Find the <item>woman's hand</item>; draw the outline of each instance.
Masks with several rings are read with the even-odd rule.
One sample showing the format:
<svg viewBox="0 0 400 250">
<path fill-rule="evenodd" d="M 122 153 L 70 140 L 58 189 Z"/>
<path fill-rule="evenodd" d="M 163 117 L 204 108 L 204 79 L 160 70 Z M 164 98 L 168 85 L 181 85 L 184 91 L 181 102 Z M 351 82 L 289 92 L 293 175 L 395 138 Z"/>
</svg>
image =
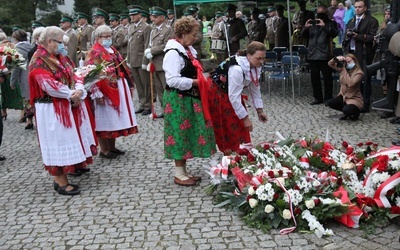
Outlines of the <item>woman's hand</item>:
<svg viewBox="0 0 400 250">
<path fill-rule="evenodd" d="M 258 114 L 259 121 L 265 123 L 268 121 L 267 115 L 262 111 L 263 112 L 257 112 Z"/>
<path fill-rule="evenodd" d="M 96 104 L 99 105 L 105 105 L 105 102 L 103 97 L 99 98 L 95 98 Z"/>
<path fill-rule="evenodd" d="M 251 121 L 247 115 L 246 117 L 242 119 L 245 127 L 248 129 L 249 129 L 250 133 L 253 129 L 253 126 Z"/>
<path fill-rule="evenodd" d="M 81 98 L 83 95 L 83 91 L 81 90 L 77 90 L 73 92 L 71 96 L 71 101 L 74 103 L 80 103 Z"/>
<path fill-rule="evenodd" d="M 81 102 L 81 100 L 80 100 L 76 102 L 74 100 L 72 103 L 72 107 L 75 108 L 79 106 Z"/>
</svg>

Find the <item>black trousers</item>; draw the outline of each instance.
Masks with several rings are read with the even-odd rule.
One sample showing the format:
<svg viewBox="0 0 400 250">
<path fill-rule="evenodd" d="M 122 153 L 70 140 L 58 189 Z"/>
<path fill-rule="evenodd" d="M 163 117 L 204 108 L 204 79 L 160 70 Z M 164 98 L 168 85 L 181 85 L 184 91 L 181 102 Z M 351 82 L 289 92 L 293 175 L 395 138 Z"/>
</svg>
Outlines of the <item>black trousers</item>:
<svg viewBox="0 0 400 250">
<path fill-rule="evenodd" d="M 332 70 L 328 65 L 328 60 L 311 60 L 309 61 L 309 65 L 311 72 L 311 80 L 313 91 L 313 95 L 315 100 L 320 102 L 327 101 L 331 99 L 332 99 L 333 87 Z M 323 96 L 321 81 L 320 72 L 322 72 L 324 84 L 324 94 Z"/>
<path fill-rule="evenodd" d="M 338 96 L 330 100 L 327 104 L 330 108 L 340 111 L 342 111 L 346 117 L 349 117 L 353 119 L 358 119 L 361 111 L 360 110 L 356 105 L 352 104 L 347 104 L 344 102 L 343 101 L 343 96 L 341 95 Z"/>
</svg>

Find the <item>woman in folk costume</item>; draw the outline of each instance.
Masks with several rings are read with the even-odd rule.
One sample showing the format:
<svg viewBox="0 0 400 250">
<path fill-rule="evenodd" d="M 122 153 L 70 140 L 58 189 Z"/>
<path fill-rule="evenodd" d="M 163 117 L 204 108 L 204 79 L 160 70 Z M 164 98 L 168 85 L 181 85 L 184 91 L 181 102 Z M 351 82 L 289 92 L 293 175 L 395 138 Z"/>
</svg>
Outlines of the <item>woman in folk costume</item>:
<svg viewBox="0 0 400 250">
<path fill-rule="evenodd" d="M 59 194 L 66 195 L 75 195 L 80 193 L 79 188 L 75 185 L 69 184 L 66 173 L 73 173 L 78 169 L 85 168 L 87 164 L 92 163 L 92 150 L 95 150 L 95 141 L 91 127 L 89 115 L 83 101 L 86 95 L 86 92 L 82 83 L 75 83 L 74 78 L 74 67 L 73 63 L 62 55 L 64 50 L 63 37 L 64 33 L 59 27 L 51 26 L 45 29 L 39 38 L 39 44 L 37 50 L 31 60 L 29 70 L 30 102 L 35 108 L 36 124 L 41 152 L 45 169 L 54 177 L 54 188 Z"/>
<path fill-rule="evenodd" d="M 243 89 L 248 87 L 253 103 L 253 107 L 255 107 L 260 121 L 267 122 L 267 117 L 263 110 L 263 104 L 260 90 L 259 79 L 261 72 L 261 67 L 265 59 L 266 48 L 264 44 L 253 40 L 247 47 L 245 51 L 239 53 L 239 55 L 231 56 L 218 66 L 215 72 L 211 73 L 209 80 L 208 103 L 212 119 L 215 137 L 219 150 L 227 155 L 239 148 L 241 143 L 251 143 L 250 133 L 253 128 L 252 122 L 250 119 L 244 103 L 244 98 L 242 94 Z"/>
<path fill-rule="evenodd" d="M 200 181 L 200 177 L 189 174 L 186 170 L 186 160 L 196 157 L 208 158 L 215 153 L 215 141 L 210 116 L 208 110 L 203 104 L 207 104 L 206 94 L 207 88 L 205 86 L 207 82 L 203 75 L 203 71 L 199 61 L 196 58 L 196 50 L 191 46 L 196 39 L 196 35 L 199 28 L 199 23 L 192 17 L 182 17 L 175 22 L 174 31 L 176 39 L 172 39 L 168 41 L 164 50 L 166 52 L 163 61 L 163 68 L 166 78 L 166 89 L 164 93 L 164 150 L 166 158 L 175 160 L 175 174 L 174 181 L 177 185 L 186 186 L 194 186 Z"/>
<path fill-rule="evenodd" d="M 132 99 L 130 85 L 133 89 L 133 83 L 130 78 L 130 72 L 120 53 L 115 48 L 111 46 L 112 42 L 112 29 L 105 25 L 98 26 L 94 33 L 95 39 L 95 43 L 87 55 L 85 64 L 90 65 L 107 64 L 107 78 L 103 78 L 96 82 L 96 86 L 92 88 L 91 98 L 94 99 L 95 117 L 95 128 L 100 146 L 100 156 L 104 158 L 113 159 L 120 155 L 126 154 L 125 152 L 116 148 L 116 138 L 122 136 L 127 136 L 138 132 L 136 117 Z"/>
</svg>

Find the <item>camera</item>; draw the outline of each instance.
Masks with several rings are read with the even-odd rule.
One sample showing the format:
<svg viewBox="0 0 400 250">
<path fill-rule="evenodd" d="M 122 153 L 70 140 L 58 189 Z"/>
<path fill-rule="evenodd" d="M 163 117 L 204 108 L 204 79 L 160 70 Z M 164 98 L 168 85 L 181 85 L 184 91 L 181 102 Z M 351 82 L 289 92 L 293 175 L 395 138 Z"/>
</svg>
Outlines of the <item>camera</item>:
<svg viewBox="0 0 400 250">
<path fill-rule="evenodd" d="M 321 21 L 317 20 L 310 20 L 310 22 L 308 22 L 312 25 L 315 25 L 319 23 Z"/>
<path fill-rule="evenodd" d="M 346 37 L 349 41 L 353 36 L 353 35 L 359 33 L 359 32 L 358 30 L 354 28 L 355 29 L 348 29 L 346 33 Z"/>
<path fill-rule="evenodd" d="M 337 57 L 335 57 L 334 60 L 336 64 L 337 67 L 340 68 L 344 67 L 344 62 L 337 59 Z"/>
</svg>

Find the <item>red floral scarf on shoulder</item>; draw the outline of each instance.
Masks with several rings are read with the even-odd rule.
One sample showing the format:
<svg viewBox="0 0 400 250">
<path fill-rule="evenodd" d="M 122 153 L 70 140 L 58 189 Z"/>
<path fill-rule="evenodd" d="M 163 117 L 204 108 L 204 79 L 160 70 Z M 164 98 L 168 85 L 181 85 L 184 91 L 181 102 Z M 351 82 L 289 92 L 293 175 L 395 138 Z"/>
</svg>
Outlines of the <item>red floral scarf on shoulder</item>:
<svg viewBox="0 0 400 250">
<path fill-rule="evenodd" d="M 70 89 L 74 89 L 75 84 L 74 77 L 74 64 L 67 58 L 61 55 L 55 56 L 50 53 L 43 47 L 39 45 L 31 60 L 29 67 L 29 71 L 30 99 L 31 105 L 34 105 L 35 100 L 45 97 L 47 94 L 36 80 L 35 75 L 41 75 L 55 80 L 49 82 L 54 90 L 58 90 L 59 86 L 57 82 L 61 82 L 62 84 L 67 85 Z M 72 122 L 69 114 L 70 106 L 70 100 L 62 98 L 52 97 L 51 96 L 57 117 L 65 127 L 72 127 Z"/>
</svg>

